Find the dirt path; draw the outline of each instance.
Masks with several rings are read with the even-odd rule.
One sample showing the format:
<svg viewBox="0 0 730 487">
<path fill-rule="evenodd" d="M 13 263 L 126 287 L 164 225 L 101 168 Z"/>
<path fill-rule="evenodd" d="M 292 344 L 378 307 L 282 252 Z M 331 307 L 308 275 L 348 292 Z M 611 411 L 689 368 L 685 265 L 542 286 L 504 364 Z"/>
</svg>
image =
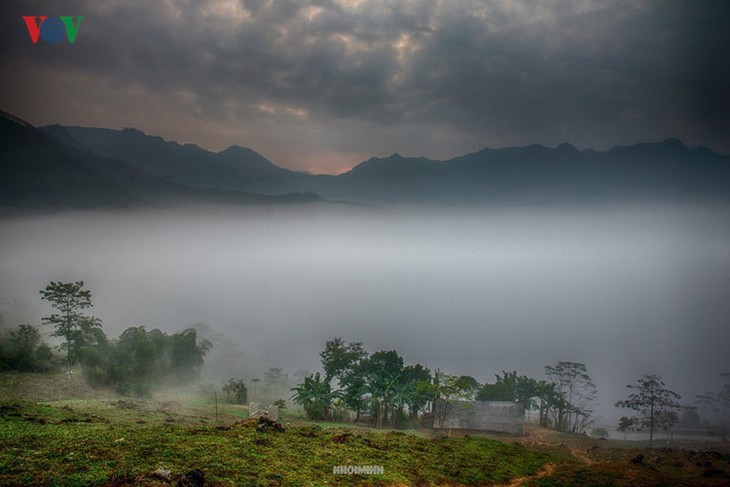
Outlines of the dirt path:
<svg viewBox="0 0 730 487">
<path fill-rule="evenodd" d="M 516 478 L 511 481 L 507 484 L 503 484 L 496 487 L 519 487 L 523 485 L 527 482 L 534 479 L 551 476 L 554 472 L 556 468 L 556 465 L 552 463 L 548 463 L 543 465 L 539 471 L 535 474 L 530 476 L 525 476 Z"/>
</svg>

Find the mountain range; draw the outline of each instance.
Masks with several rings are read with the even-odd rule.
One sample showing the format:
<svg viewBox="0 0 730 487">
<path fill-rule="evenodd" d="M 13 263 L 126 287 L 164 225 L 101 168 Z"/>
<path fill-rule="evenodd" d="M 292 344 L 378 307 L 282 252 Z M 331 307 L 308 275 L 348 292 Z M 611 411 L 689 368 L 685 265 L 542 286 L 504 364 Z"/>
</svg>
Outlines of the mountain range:
<svg viewBox="0 0 730 487">
<path fill-rule="evenodd" d="M 250 148 L 234 146 L 215 153 L 195 145 L 173 142 L 129 128 L 121 130 L 53 125 L 37 129 L 10 114 L 0 115 L 0 137 L 2 141 L 3 176 L 0 180 L 0 203 L 4 206 L 52 206 L 69 207 L 124 206 L 135 204 L 195 202 L 268 203 L 332 200 L 380 204 L 447 205 L 519 204 L 524 205 L 563 204 L 592 204 L 635 201 L 727 201 L 730 197 L 730 158 L 702 147 L 689 148 L 677 139 L 615 147 L 607 151 L 579 150 L 567 143 L 553 149 L 540 145 L 483 150 L 444 161 L 394 155 L 370 159 L 337 176 L 308 174 L 278 167 Z"/>
<path fill-rule="evenodd" d="M 59 131 L 53 136 L 8 113 L 0 112 L 0 157 L 2 168 L 0 175 L 0 207 L 44 209 L 87 208 L 112 208 L 157 205 L 174 205 L 196 203 L 262 204 L 311 202 L 322 200 L 317 195 L 309 194 L 266 195 L 247 192 L 227 191 L 213 187 L 204 189 L 186 185 L 161 177 L 122 160 L 106 156 L 91 150 Z"/>
</svg>

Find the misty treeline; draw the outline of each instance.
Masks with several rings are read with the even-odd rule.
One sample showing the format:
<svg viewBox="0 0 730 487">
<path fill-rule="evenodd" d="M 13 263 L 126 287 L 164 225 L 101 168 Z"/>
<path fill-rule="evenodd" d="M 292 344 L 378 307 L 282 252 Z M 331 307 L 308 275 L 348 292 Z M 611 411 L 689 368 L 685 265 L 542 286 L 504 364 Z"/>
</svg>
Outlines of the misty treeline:
<svg viewBox="0 0 730 487">
<path fill-rule="evenodd" d="M 307 416 L 315 420 L 341 420 L 353 415 L 356 422 L 366 415 L 377 427 L 406 427 L 418 424 L 442 427 L 457 401 L 506 401 L 520 403 L 526 415 L 535 412 L 540 425 L 571 433 L 585 434 L 595 423 L 592 409 L 597 391 L 585 365 L 577 362 L 561 361 L 544 367 L 546 379 L 537 379 L 505 371 L 495 376 L 495 382 L 482 384 L 469 375 L 451 375 L 438 370 L 432 371 L 421 364 L 406 365 L 396 350 L 368 353 L 359 342 L 345 343 L 339 336 L 328 341 L 320 355 L 323 374 L 318 372 L 308 376 L 292 390 L 292 401 L 302 406 Z M 726 382 L 721 391 L 697 396 L 696 406 L 679 404 L 680 395 L 666 387 L 662 377 L 646 375 L 627 387 L 633 391 L 626 399 L 616 402 L 615 406 L 633 410 L 637 415 L 620 419 L 619 430 L 649 430 L 651 440 L 656 429 L 667 429 L 677 424 L 686 427 L 700 427 L 698 406 L 714 412 L 717 426 L 723 431 L 728 431 L 730 415 L 730 382 Z M 722 374 L 727 379 L 730 374 Z"/>
<path fill-rule="evenodd" d="M 452 375 L 438 370 L 432 371 L 421 364 L 405 365 L 403 359 L 395 350 L 367 353 L 359 342 L 346 343 L 338 337 L 327 342 L 320 356 L 324 375 L 317 373 L 311 375 L 293 389 L 292 399 L 303 407 L 310 419 L 339 419 L 343 406 L 354 414 L 356 422 L 364 414 L 369 415 L 377 426 L 404 427 L 415 422 L 420 418 L 442 427 L 457 401 L 479 400 L 484 401 L 506 401 L 522 403 L 525 411 L 537 411 L 541 425 L 578 433 L 584 432 L 591 422 L 591 404 L 597 391 L 583 363 L 562 362 L 544 367 L 549 380 L 538 380 L 512 372 L 504 372 L 496 377 L 495 383 L 480 384 L 475 378 L 467 375 Z"/>
<path fill-rule="evenodd" d="M 58 348 L 64 358 L 54 356 L 50 347 L 43 342 L 39 329 L 26 323 L 5 332 L 0 338 L 0 368 L 23 371 L 47 371 L 64 367 L 69 369 L 80 367 L 86 379 L 92 386 L 110 386 L 125 394 L 147 395 L 155 382 L 162 380 L 171 380 L 178 383 L 188 382 L 198 378 L 204 362 L 204 356 L 211 346 L 208 340 L 199 340 L 195 329 L 188 329 L 172 334 L 167 334 L 157 329 L 147 330 L 142 326 L 128 328 L 115 339 L 108 338 L 102 328 L 102 321 L 97 317 L 85 315 L 82 310 L 92 307 L 91 291 L 84 288 L 83 281 L 63 283 L 51 281 L 40 293 L 42 299 L 48 301 L 56 312 L 42 319 L 42 324 L 53 328 L 51 336 L 62 338 L 62 344 Z"/>
</svg>

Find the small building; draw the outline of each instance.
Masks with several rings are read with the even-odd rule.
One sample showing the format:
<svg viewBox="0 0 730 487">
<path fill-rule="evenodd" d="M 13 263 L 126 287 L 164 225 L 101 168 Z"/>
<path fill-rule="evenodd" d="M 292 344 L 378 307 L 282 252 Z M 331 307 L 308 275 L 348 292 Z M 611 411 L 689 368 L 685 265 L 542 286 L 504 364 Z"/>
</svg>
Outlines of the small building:
<svg viewBox="0 0 730 487">
<path fill-rule="evenodd" d="M 450 412 L 444 420 L 442 430 L 457 430 L 501 432 L 520 435 L 524 433 L 524 416 L 523 405 L 517 402 L 501 401 L 455 401 Z M 434 428 L 439 429 L 438 420 L 434 420 Z"/>
</svg>

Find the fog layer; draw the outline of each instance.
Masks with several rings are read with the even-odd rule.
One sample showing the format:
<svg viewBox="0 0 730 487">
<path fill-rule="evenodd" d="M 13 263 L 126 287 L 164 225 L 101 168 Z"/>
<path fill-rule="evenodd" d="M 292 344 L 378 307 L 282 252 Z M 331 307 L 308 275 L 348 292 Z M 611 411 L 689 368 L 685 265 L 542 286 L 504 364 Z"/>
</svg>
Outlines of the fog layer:
<svg viewBox="0 0 730 487">
<path fill-rule="evenodd" d="M 250 369 L 240 373 L 246 379 L 269 366 L 316 371 L 325 340 L 335 336 L 362 342 L 367 350 L 397 349 L 407 361 L 491 382 L 503 368 L 542 379 L 544 365 L 561 360 L 584 361 L 599 388 L 599 414 L 610 423 L 618 412 L 610 404 L 626 395 L 624 386 L 643 373 L 658 373 L 690 403 L 696 393 L 714 389 L 720 372 L 729 370 L 730 316 L 730 215 L 728 208 L 644 207 L 564 210 L 490 209 L 435 212 L 336 209 L 320 207 L 243 209 L 231 207 L 125 212 L 84 212 L 0 220 L 0 311 L 6 324 L 35 323 L 50 312 L 37 293 L 51 280 L 83 280 L 93 293 L 93 314 L 101 318 L 108 335 L 114 336 L 127 327 L 143 324 L 172 332 L 203 321 L 241 346 Z"/>
</svg>

